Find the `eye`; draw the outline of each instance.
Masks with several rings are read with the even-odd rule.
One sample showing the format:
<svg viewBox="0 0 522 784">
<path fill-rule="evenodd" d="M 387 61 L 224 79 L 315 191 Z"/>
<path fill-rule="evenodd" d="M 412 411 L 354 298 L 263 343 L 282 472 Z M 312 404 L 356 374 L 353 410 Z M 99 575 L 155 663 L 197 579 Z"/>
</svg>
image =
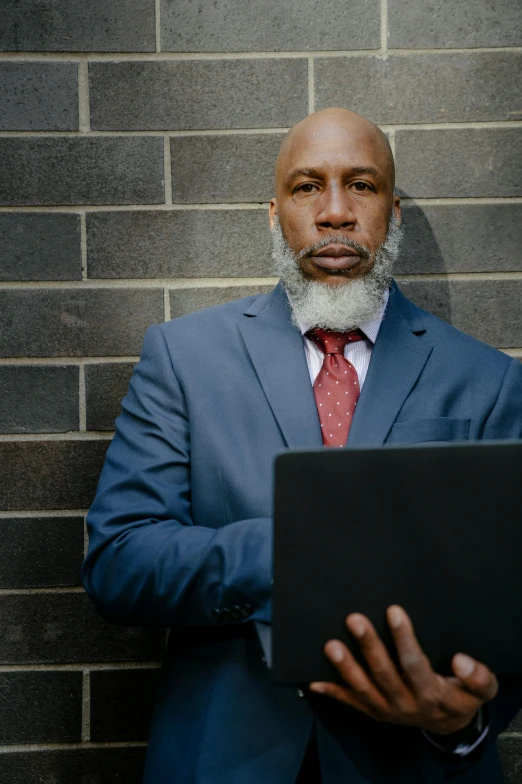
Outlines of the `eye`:
<svg viewBox="0 0 522 784">
<path fill-rule="evenodd" d="M 317 187 L 315 184 L 311 183 L 302 183 L 296 187 L 294 192 L 299 193 L 305 194 L 309 194 L 313 193 L 316 189 Z"/>
<path fill-rule="evenodd" d="M 371 191 L 374 189 L 373 188 L 370 184 L 363 181 L 357 181 L 353 183 L 352 182 L 352 186 L 357 192 Z"/>
</svg>

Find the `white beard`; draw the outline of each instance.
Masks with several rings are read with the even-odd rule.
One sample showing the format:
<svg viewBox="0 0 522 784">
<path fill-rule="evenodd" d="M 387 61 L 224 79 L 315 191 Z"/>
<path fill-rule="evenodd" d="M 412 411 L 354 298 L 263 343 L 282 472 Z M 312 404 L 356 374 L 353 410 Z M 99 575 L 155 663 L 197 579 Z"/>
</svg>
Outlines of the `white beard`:
<svg viewBox="0 0 522 784">
<path fill-rule="evenodd" d="M 278 274 L 288 294 L 292 312 L 292 320 L 297 326 L 309 329 L 315 327 L 337 331 L 350 331 L 375 318 L 382 307 L 383 297 L 391 282 L 393 266 L 398 256 L 403 232 L 397 221 L 394 210 L 392 212 L 385 241 L 375 253 L 373 265 L 365 276 L 335 285 L 312 280 L 304 276 L 299 265 L 299 257 L 291 250 L 284 237 L 277 218 L 271 231 L 272 237 L 272 257 Z M 339 243 L 339 236 L 331 235 L 322 240 L 320 245 L 324 247 L 333 242 Z M 369 249 L 352 243 L 356 248 L 364 251 L 371 257 Z M 310 249 L 306 249 L 299 255 L 303 255 Z"/>
</svg>

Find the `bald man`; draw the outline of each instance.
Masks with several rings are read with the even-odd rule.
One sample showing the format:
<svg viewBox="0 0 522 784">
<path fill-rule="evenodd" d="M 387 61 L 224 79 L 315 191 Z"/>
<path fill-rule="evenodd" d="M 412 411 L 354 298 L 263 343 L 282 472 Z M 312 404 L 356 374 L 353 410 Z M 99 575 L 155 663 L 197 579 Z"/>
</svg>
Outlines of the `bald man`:
<svg viewBox="0 0 522 784">
<path fill-rule="evenodd" d="M 396 668 L 367 618 L 356 613 L 346 620 L 369 665 L 360 669 L 343 645 L 330 640 L 324 652 L 338 668 L 346 685 L 314 684 L 303 690 L 271 682 L 254 630 L 254 621 L 271 621 L 272 467 L 274 456 L 286 448 L 522 438 L 522 365 L 413 306 L 400 292 L 391 277 L 401 240 L 400 201 L 394 193 L 394 162 L 386 136 L 368 120 L 346 110 L 330 109 L 306 117 L 286 135 L 276 163 L 275 197 L 269 205 L 274 260 L 281 282 L 270 294 L 236 301 L 150 328 L 126 396 L 88 520 L 90 543 L 84 569 L 84 584 L 103 617 L 120 624 L 167 626 L 171 631 L 154 712 L 144 782 L 150 784 L 346 784 L 460 781 L 493 784 L 503 781 L 494 742 L 496 734 L 510 721 L 520 703 L 515 687 L 502 683 L 483 665 L 456 651 L 451 679 L 434 674 L 419 647 L 408 616 L 399 606 L 388 609 L 388 620 L 402 667 Z M 340 383 L 329 388 L 329 367 Z"/>
</svg>

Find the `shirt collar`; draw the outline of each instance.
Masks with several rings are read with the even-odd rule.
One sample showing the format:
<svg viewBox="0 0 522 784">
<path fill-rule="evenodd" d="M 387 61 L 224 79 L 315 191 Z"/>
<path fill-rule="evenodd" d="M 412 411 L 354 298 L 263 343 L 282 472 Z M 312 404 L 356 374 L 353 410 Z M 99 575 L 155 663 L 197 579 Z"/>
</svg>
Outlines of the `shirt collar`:
<svg viewBox="0 0 522 784">
<path fill-rule="evenodd" d="M 381 307 L 375 318 L 361 324 L 359 328 L 370 341 L 373 345 L 377 338 L 389 297 L 389 290 L 387 289 L 383 296 Z M 299 324 L 300 331 L 304 335 L 311 327 L 308 325 Z"/>
</svg>

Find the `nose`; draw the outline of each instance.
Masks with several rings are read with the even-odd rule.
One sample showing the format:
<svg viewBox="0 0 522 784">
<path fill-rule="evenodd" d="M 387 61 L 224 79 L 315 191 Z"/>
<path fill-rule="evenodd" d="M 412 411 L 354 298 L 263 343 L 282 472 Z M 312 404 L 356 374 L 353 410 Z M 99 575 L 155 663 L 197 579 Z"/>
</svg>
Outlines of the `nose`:
<svg viewBox="0 0 522 784">
<path fill-rule="evenodd" d="M 331 185 L 323 191 L 317 201 L 318 211 L 316 215 L 316 227 L 326 229 L 340 229 L 352 228 L 356 222 L 356 218 L 351 201 L 350 195 L 344 188 Z"/>
</svg>

